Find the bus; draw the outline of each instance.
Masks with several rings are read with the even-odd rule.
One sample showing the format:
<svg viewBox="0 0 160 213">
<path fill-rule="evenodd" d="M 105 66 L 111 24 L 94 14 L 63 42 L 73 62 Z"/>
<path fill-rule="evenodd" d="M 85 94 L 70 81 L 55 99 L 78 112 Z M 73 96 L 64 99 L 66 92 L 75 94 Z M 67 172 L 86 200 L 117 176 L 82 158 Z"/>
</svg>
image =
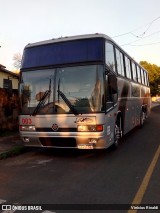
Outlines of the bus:
<svg viewBox="0 0 160 213">
<path fill-rule="evenodd" d="M 136 126 L 142 126 L 150 113 L 150 108 L 151 104 L 149 83 L 147 71 L 132 58 L 112 39 L 106 35 L 102 34 L 89 34 L 77 36 L 64 37 L 28 44 L 24 49 L 20 74 L 19 92 L 20 100 L 19 128 L 20 134 L 25 146 L 63 148 L 92 149 L 103 149 L 111 146 L 115 148 L 117 147 L 121 138 Z"/>
</svg>

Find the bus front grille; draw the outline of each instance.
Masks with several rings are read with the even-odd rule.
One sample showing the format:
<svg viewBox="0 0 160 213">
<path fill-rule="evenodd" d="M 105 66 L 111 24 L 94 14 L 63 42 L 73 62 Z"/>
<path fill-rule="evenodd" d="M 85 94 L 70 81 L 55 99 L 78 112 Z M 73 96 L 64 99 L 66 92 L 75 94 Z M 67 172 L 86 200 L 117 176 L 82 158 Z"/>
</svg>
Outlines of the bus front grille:
<svg viewBox="0 0 160 213">
<path fill-rule="evenodd" d="M 76 143 L 76 139 L 74 138 L 62 138 L 56 137 L 52 138 L 48 137 L 40 137 L 39 139 L 42 145 L 48 147 L 62 147 L 75 148 L 77 146 Z"/>
<path fill-rule="evenodd" d="M 55 132 L 77 132 L 77 128 L 60 128 Z M 39 132 L 53 132 L 55 131 L 51 128 L 36 128 L 36 131 Z"/>
</svg>

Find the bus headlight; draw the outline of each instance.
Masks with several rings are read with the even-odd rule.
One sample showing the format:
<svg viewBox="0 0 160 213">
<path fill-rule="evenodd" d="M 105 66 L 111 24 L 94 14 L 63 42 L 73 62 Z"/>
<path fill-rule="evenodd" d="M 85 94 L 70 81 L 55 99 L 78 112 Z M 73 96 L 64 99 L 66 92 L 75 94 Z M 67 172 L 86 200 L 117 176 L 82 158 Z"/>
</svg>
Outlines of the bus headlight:
<svg viewBox="0 0 160 213">
<path fill-rule="evenodd" d="M 31 125 L 20 125 L 19 128 L 20 131 L 36 131 L 36 130 L 35 126 Z"/>
<path fill-rule="evenodd" d="M 78 129 L 79 132 L 98 132 L 103 131 L 103 125 L 78 125 L 77 129 Z"/>
</svg>

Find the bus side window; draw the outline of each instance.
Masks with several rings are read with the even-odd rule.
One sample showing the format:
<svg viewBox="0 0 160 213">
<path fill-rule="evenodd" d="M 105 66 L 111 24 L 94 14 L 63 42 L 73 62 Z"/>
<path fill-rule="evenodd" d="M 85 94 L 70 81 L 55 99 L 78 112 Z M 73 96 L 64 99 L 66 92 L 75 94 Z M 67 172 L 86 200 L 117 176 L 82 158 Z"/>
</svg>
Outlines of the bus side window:
<svg viewBox="0 0 160 213">
<path fill-rule="evenodd" d="M 126 77 L 130 79 L 132 79 L 131 70 L 131 65 L 130 60 L 126 55 L 125 57 L 125 61 L 126 73 Z"/>
<path fill-rule="evenodd" d="M 143 69 L 144 77 L 144 85 L 146 85 L 146 74 L 144 70 Z"/>
<path fill-rule="evenodd" d="M 137 72 L 138 82 L 141 83 L 141 77 L 140 68 L 141 67 L 137 66 Z"/>
<path fill-rule="evenodd" d="M 118 74 L 123 75 L 121 76 L 125 76 L 124 70 L 123 55 L 117 48 L 116 50 L 116 55 L 117 69 Z"/>
<path fill-rule="evenodd" d="M 149 86 L 149 76 L 147 72 L 146 74 L 147 86 Z"/>
<path fill-rule="evenodd" d="M 106 42 L 105 47 L 105 57 L 106 63 L 111 70 L 115 72 L 115 62 L 114 49 L 113 45 L 110 43 Z"/>
<path fill-rule="evenodd" d="M 107 109 L 109 109 L 109 108 L 114 106 L 117 102 L 118 98 L 118 93 L 117 82 L 117 78 L 115 74 L 111 73 L 109 73 L 106 77 L 106 101 Z"/>
<path fill-rule="evenodd" d="M 144 76 L 145 84 L 147 87 L 147 74 L 144 70 Z"/>
<path fill-rule="evenodd" d="M 144 76 L 144 72 L 142 68 L 141 70 L 141 74 L 142 84 L 145 84 Z"/>
<path fill-rule="evenodd" d="M 132 62 L 132 68 L 133 80 L 136 81 L 137 81 L 137 75 L 136 66 L 134 62 Z"/>
</svg>

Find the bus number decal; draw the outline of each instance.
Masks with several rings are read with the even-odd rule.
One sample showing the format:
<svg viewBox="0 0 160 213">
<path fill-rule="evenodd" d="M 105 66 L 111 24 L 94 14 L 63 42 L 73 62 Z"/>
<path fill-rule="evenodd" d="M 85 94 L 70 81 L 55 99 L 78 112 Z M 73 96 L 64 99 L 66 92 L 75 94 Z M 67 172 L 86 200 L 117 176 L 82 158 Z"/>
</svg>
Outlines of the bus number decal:
<svg viewBox="0 0 160 213">
<path fill-rule="evenodd" d="M 32 123 L 32 122 L 31 118 L 22 118 L 22 124 L 29 125 L 33 124 Z"/>
</svg>

